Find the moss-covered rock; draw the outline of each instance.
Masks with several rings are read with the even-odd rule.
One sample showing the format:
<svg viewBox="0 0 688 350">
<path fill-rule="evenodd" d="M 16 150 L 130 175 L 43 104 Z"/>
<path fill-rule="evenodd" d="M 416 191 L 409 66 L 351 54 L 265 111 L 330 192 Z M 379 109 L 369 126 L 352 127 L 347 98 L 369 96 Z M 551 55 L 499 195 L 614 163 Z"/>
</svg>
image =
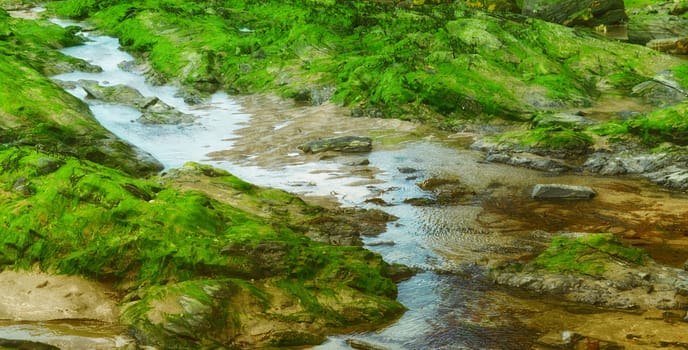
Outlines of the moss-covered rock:
<svg viewBox="0 0 688 350">
<path fill-rule="evenodd" d="M 68 45 L 74 45 L 83 41 L 75 35 L 75 30 L 68 28 L 64 29 L 46 21 L 32 21 L 0 16 L 0 35 L 5 32 L 5 38 L 0 41 L 0 83 L 3 87 L 0 91 L 0 141 L 6 144 L 29 145 L 52 153 L 71 154 L 127 171 L 138 176 L 147 175 L 160 170 L 162 166 L 154 159 L 132 145 L 121 140 L 101 126 L 92 115 L 86 104 L 68 93 L 57 84 L 46 77 L 46 74 L 52 74 L 90 66 L 83 61 L 65 56 L 54 49 Z"/>
<path fill-rule="evenodd" d="M 122 321 L 131 326 L 139 342 L 168 348 L 184 348 L 215 345 L 231 346 L 243 343 L 257 345 L 271 343 L 297 345 L 300 340 L 311 344 L 325 333 L 381 325 L 399 315 L 404 309 L 396 300 L 396 286 L 389 276 L 396 272 L 377 255 L 357 246 L 335 246 L 314 242 L 297 229 L 328 213 L 281 191 L 264 189 L 248 184 L 225 172 L 204 166 L 188 166 L 197 169 L 227 194 L 245 198 L 242 202 L 249 211 L 213 199 L 201 192 L 176 190 L 158 181 L 136 179 L 116 170 L 73 157 L 47 154 L 25 147 L 1 147 L 0 152 L 0 232 L 0 266 L 7 268 L 29 268 L 37 265 L 44 270 L 85 276 L 114 284 L 117 290 L 128 294 Z M 277 333 L 297 329 L 301 335 L 278 340 L 248 336 L 259 323 Z M 288 209 L 279 216 L 261 211 L 271 205 Z"/>
<path fill-rule="evenodd" d="M 399 4 L 378 2 L 280 1 L 255 2 L 236 0 L 220 2 L 153 1 L 97 2 L 82 0 L 69 0 L 49 4 L 49 8 L 58 15 L 88 19 L 109 33 L 117 36 L 127 49 L 149 60 L 153 68 L 164 77 L 206 91 L 221 89 L 236 93 L 251 93 L 268 89 L 280 91 L 283 95 L 319 103 L 325 95 L 372 116 L 388 116 L 430 122 L 437 126 L 451 128 L 458 119 L 482 117 L 524 120 L 531 111 L 587 104 L 601 93 L 596 83 L 620 77 L 651 77 L 659 63 L 671 64 L 667 59 L 647 49 L 606 40 L 574 29 L 485 8 L 486 12 L 473 9 L 471 2 L 438 3 L 414 2 L 417 6 L 403 7 Z"/>
<path fill-rule="evenodd" d="M 688 293 L 688 272 L 660 265 L 653 261 L 644 250 L 624 245 L 612 234 L 572 234 L 554 237 L 545 251 L 527 263 L 508 264 L 492 270 L 491 275 L 495 282 L 525 289 L 540 295 L 544 293 L 555 295 L 566 300 L 599 306 L 623 309 L 679 309 L 686 302 Z"/>
</svg>

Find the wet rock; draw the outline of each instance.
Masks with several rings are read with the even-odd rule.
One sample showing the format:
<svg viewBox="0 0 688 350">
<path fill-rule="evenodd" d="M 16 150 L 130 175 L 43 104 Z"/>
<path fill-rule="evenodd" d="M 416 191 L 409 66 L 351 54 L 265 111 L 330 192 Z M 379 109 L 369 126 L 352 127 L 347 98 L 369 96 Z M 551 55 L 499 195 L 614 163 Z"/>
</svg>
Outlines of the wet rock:
<svg viewBox="0 0 688 350">
<path fill-rule="evenodd" d="M 403 174 L 407 174 L 416 173 L 418 170 L 414 168 L 408 167 L 400 167 L 396 169 Z"/>
<path fill-rule="evenodd" d="M 679 55 L 683 55 L 688 54 L 688 37 L 677 37 L 675 38 L 671 38 L 653 39 L 646 43 L 646 46 L 655 50 L 671 54 Z"/>
<path fill-rule="evenodd" d="M 294 100 L 298 102 L 304 102 L 314 106 L 320 105 L 330 100 L 334 94 L 335 88 L 334 86 L 312 86 L 300 90 L 296 92 L 293 96 Z"/>
<path fill-rule="evenodd" d="M 345 136 L 341 137 L 337 137 L 319 140 L 311 141 L 297 147 L 305 153 L 318 153 L 328 151 L 335 151 L 356 153 L 357 152 L 368 152 L 372 150 L 372 139 L 367 137 L 355 136 Z"/>
<path fill-rule="evenodd" d="M 0 338 L 0 348 L 4 349 L 25 350 L 60 350 L 60 348 L 46 343 L 37 342 L 26 340 L 4 339 Z"/>
<path fill-rule="evenodd" d="M 676 80 L 673 73 L 670 71 L 663 71 L 658 74 L 651 80 L 638 84 L 632 88 L 632 96 L 642 97 L 647 103 L 657 106 L 664 107 L 676 104 L 684 100 L 688 97 L 688 92 Z"/>
<path fill-rule="evenodd" d="M 688 191 L 688 168 L 681 167 L 674 165 L 645 175 L 649 180 L 659 185 L 672 189 L 682 191 Z"/>
<path fill-rule="evenodd" d="M 105 102 L 122 104 L 132 106 L 136 105 L 145 99 L 143 95 L 137 90 L 126 85 L 120 84 L 109 86 L 102 86 L 97 81 L 80 79 L 77 83 L 84 89 L 87 94 L 87 98 L 100 100 Z"/>
<path fill-rule="evenodd" d="M 583 129 L 586 127 L 591 126 L 596 124 L 596 122 L 581 115 L 568 113 L 558 113 L 554 114 L 545 114 L 537 116 L 533 121 L 534 126 L 539 127 L 557 127 L 559 126 L 571 129 Z"/>
<path fill-rule="evenodd" d="M 500 163 L 528 168 L 555 173 L 568 171 L 572 169 L 572 167 L 561 161 L 546 157 L 524 152 L 511 154 L 513 153 L 491 153 L 486 156 L 485 160 L 489 162 Z"/>
<path fill-rule="evenodd" d="M 624 22 L 628 19 L 625 13 L 623 0 L 605 0 L 597 1 L 587 0 L 583 1 L 573 0 L 524 0 L 522 7 L 522 14 L 531 17 L 539 18 L 547 21 L 571 26 L 576 25 L 596 26 L 602 24 L 616 24 Z"/>
<path fill-rule="evenodd" d="M 559 241 L 553 241 L 547 251 L 531 262 L 514 269 L 507 266 L 494 269 L 489 274 L 496 283 L 524 289 L 539 294 L 548 294 L 573 302 L 625 310 L 638 309 L 644 310 L 651 309 L 676 310 L 681 308 L 688 299 L 683 293 L 688 285 L 688 271 L 672 268 L 659 264 L 646 256 L 641 259 L 630 248 L 622 246 L 620 242 L 611 235 L 606 235 L 606 239 L 596 243 L 594 239 L 584 240 L 582 245 L 568 245 Z M 553 256 L 565 258 L 557 258 L 556 266 L 549 265 Z M 585 273 L 576 271 L 585 264 Z M 587 236 L 603 237 L 599 234 Z"/>
<path fill-rule="evenodd" d="M 581 167 L 584 170 L 603 175 L 609 176 L 627 174 L 645 174 L 658 171 L 675 163 L 677 159 L 664 153 L 646 154 L 636 154 L 638 155 L 624 154 L 594 153 L 587 159 Z"/>
<path fill-rule="evenodd" d="M 139 109 L 143 115 L 136 120 L 143 124 L 164 124 L 168 125 L 187 124 L 194 122 L 197 118 L 196 116 L 183 113 L 172 107 L 155 97 L 151 97 L 142 102 L 139 106 Z"/>
<path fill-rule="evenodd" d="M 351 348 L 359 350 L 389 350 L 390 348 L 370 342 L 357 339 L 350 338 L 346 340 L 346 342 Z"/>
<path fill-rule="evenodd" d="M 589 187 L 585 186 L 575 186 L 559 184 L 538 184 L 534 186 L 531 196 L 535 199 L 540 200 L 588 200 L 592 198 L 596 195 L 595 191 Z"/>
<path fill-rule="evenodd" d="M 439 204 L 448 205 L 460 203 L 473 198 L 477 193 L 462 183 L 459 179 L 453 178 L 431 178 L 418 183 L 417 186 L 424 191 L 429 191 L 433 194 L 433 198 L 420 198 L 404 201 L 413 205 L 424 205 Z"/>
<path fill-rule="evenodd" d="M 627 27 L 627 31 L 629 42 L 644 45 L 652 40 L 659 39 L 673 38 L 688 37 L 688 19 L 664 13 L 658 14 L 631 14 Z"/>
<path fill-rule="evenodd" d="M 184 113 L 169 105 L 156 97 L 145 97 L 137 90 L 131 87 L 121 84 L 110 86 L 102 86 L 97 81 L 87 80 L 79 80 L 78 83 L 87 93 L 87 98 L 91 98 L 110 103 L 115 103 L 130 106 L 139 110 L 143 114 L 136 120 L 143 124 L 166 124 L 171 125 L 192 123 L 198 117 Z"/>
</svg>

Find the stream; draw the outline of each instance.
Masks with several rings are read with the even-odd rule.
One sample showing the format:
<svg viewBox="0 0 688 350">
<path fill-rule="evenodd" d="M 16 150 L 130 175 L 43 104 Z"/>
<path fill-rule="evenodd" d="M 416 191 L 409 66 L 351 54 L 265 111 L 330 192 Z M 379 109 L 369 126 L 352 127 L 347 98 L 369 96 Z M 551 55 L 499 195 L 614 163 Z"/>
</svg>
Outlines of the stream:
<svg viewBox="0 0 688 350">
<path fill-rule="evenodd" d="M 423 272 L 399 285 L 399 301 L 409 309 L 398 321 L 376 332 L 335 336 L 314 349 L 351 349 L 345 340 L 355 338 L 392 349 L 530 349 L 540 336 L 568 331 L 611 337 L 633 322 L 642 322 L 641 316 L 548 300 L 492 284 L 484 278 L 485 267 L 502 260 L 527 256 L 540 246 L 541 236 L 563 231 L 612 232 L 634 244 L 643 245 L 658 261 L 675 266 L 682 265 L 686 257 L 687 197 L 668 192 L 641 179 L 550 174 L 484 162 L 481 154 L 468 148 L 477 135 L 420 130 L 418 126 L 399 121 L 361 118 L 352 123 L 347 110 L 334 105 L 306 106 L 267 95 L 236 97 L 218 92 L 199 105 L 186 105 L 174 86 L 151 86 L 140 71 L 123 71 L 118 64 L 135 60 L 120 49 L 117 39 L 86 32 L 87 44 L 62 50 L 66 54 L 84 59 L 103 68 L 103 73 L 74 72 L 53 77 L 59 81 L 97 80 L 103 85 L 125 84 L 137 89 L 145 96 L 154 96 L 181 111 L 199 117 L 194 124 L 166 125 L 143 125 L 135 121 L 141 113 L 135 109 L 86 98 L 84 90 L 78 87 L 68 91 L 88 103 L 99 122 L 117 135 L 151 154 L 168 169 L 182 166 L 188 160 L 220 167 L 251 183 L 283 189 L 315 200 L 334 199 L 341 205 L 381 209 L 400 218 L 378 237 L 363 237 L 367 248 L 381 254 L 386 261 L 420 268 Z M 91 348 L 106 349 L 124 344 L 119 329 L 79 322 L 67 326 L 63 323 L 18 324 L 0 323 L 0 338 L 34 339 L 69 349 Z M 376 142 L 371 153 L 328 156 L 304 155 L 295 147 L 308 140 L 339 135 L 371 135 Z M 532 201 L 529 192 L 536 183 L 556 183 L 592 186 L 599 194 L 592 201 L 564 203 Z M 445 205 L 414 205 L 409 199 L 430 199 L 434 195 L 416 185 L 426 179 L 457 179 L 474 194 Z M 77 23 L 55 20 L 59 25 L 72 25 Z"/>
</svg>

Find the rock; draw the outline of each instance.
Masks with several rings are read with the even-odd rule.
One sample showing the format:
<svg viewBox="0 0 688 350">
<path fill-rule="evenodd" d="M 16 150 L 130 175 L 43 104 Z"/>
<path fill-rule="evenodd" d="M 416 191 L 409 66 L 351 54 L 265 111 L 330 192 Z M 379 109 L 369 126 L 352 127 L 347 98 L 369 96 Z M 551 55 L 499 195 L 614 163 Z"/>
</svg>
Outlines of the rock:
<svg viewBox="0 0 688 350">
<path fill-rule="evenodd" d="M 29 181 L 26 177 L 22 176 L 19 176 L 14 182 L 12 186 L 12 188 L 15 192 L 19 193 L 24 196 L 29 196 L 33 194 L 33 189 L 32 189 Z"/>
<path fill-rule="evenodd" d="M 3 349 L 26 350 L 60 350 L 60 348 L 49 344 L 44 343 L 25 340 L 6 339 L 0 338 L 0 348 Z"/>
<path fill-rule="evenodd" d="M 671 189 L 682 191 L 688 191 L 688 169 L 674 165 L 662 169 L 658 171 L 646 174 L 645 175 L 649 180 L 659 185 L 667 187 Z"/>
<path fill-rule="evenodd" d="M 318 153 L 328 151 L 353 152 L 351 153 L 360 152 L 369 152 L 372 148 L 372 139 L 367 137 L 355 136 L 345 136 L 341 137 L 337 137 L 319 140 L 311 141 L 297 147 L 305 153 Z"/>
<path fill-rule="evenodd" d="M 143 124 L 163 124 L 167 125 L 188 124 L 196 120 L 196 116 L 184 113 L 169 105 L 156 97 L 145 97 L 137 90 L 131 87 L 120 84 L 112 86 L 102 86 L 97 81 L 89 80 L 79 80 L 78 83 L 87 93 L 87 98 L 97 99 L 105 102 L 125 105 L 133 107 L 139 110 L 143 114 L 136 120 Z"/>
<path fill-rule="evenodd" d="M 674 38 L 667 38 L 653 39 L 647 42 L 646 45 L 648 47 L 661 52 L 678 55 L 683 55 L 688 54 L 688 37 L 676 37 Z"/>
<path fill-rule="evenodd" d="M 577 0 L 523 0 L 522 14 L 526 16 L 539 18 L 551 22 L 571 26 L 579 25 L 592 26 L 624 23 L 628 18 L 625 13 L 624 1 L 620 0 L 601 0 L 597 1 L 589 0 L 585 0 L 581 1 Z"/>
<path fill-rule="evenodd" d="M 477 193 L 462 183 L 459 179 L 453 178 L 431 178 L 418 183 L 417 184 L 418 187 L 423 190 L 432 192 L 434 198 L 424 198 L 408 199 L 403 202 L 415 205 L 428 205 L 437 204 L 450 205 L 464 202 L 473 198 Z"/>
<path fill-rule="evenodd" d="M 568 113 L 558 113 L 554 114 L 543 114 L 536 117 L 533 121 L 534 126 L 539 127 L 557 127 L 559 126 L 571 129 L 580 129 L 597 124 L 596 122 L 581 115 Z"/>
<path fill-rule="evenodd" d="M 555 173 L 568 171 L 572 169 L 571 167 L 563 162 L 554 159 L 525 152 L 517 153 L 505 153 L 491 153 L 486 156 L 485 160 L 489 162 L 501 163 L 506 164 L 534 169 L 542 171 L 553 172 Z"/>
<path fill-rule="evenodd" d="M 358 339 L 357 339 L 350 338 L 346 340 L 346 342 L 351 348 L 359 350 L 389 350 L 389 348 L 376 344 Z"/>
<path fill-rule="evenodd" d="M 87 98 L 96 99 L 106 102 L 122 104 L 131 106 L 135 106 L 146 98 L 137 90 L 124 84 L 119 84 L 112 86 L 102 86 L 97 81 L 80 79 L 77 83 L 87 92 Z"/>
<path fill-rule="evenodd" d="M 666 70 L 654 76 L 652 80 L 641 83 L 632 88 L 632 95 L 635 96 L 642 97 L 646 102 L 657 106 L 664 107 L 676 104 L 684 100 L 688 97 L 688 91 L 677 82 L 673 72 Z"/>
<path fill-rule="evenodd" d="M 540 200 L 585 200 L 593 198 L 596 194 L 594 190 L 586 186 L 576 186 L 557 184 L 538 184 L 534 186 L 531 196 L 535 199 Z"/>
<path fill-rule="evenodd" d="M 637 15 L 631 15 L 628 23 L 627 30 L 628 38 L 629 42 L 644 45 L 654 39 L 661 39 L 683 37 L 688 37 L 688 19 L 667 14 L 639 14 Z"/>
<path fill-rule="evenodd" d="M 549 248 L 534 260 L 514 270 L 507 265 L 491 270 L 490 275 L 494 282 L 528 290 L 539 295 L 548 294 L 573 302 L 617 309 L 639 309 L 643 310 L 652 309 L 674 310 L 681 309 L 687 300 L 688 272 L 656 263 L 637 248 L 623 246 L 613 235 L 590 234 L 572 240 L 583 244 L 571 244 L 569 239 L 554 239 Z"/>
</svg>

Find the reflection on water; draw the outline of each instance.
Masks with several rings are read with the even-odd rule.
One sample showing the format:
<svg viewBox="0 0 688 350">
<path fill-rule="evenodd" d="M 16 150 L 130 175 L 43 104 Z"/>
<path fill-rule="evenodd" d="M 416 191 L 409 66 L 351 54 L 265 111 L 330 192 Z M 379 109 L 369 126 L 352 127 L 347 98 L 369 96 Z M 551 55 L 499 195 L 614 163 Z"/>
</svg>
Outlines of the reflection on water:
<svg viewBox="0 0 688 350">
<path fill-rule="evenodd" d="M 131 108 L 87 100 L 97 119 L 116 134 L 149 152 L 169 168 L 182 166 L 186 161 L 206 162 L 225 169 L 250 182 L 312 196 L 333 196 L 343 204 L 382 209 L 398 217 L 381 236 L 364 238 L 372 251 L 380 252 L 388 262 L 408 264 L 426 271 L 399 285 L 399 300 L 409 309 L 397 322 L 377 332 L 333 337 L 317 349 L 349 349 L 345 338 L 359 338 L 394 349 L 527 349 L 542 330 L 559 331 L 545 322 L 534 329 L 528 324 L 536 310 L 555 309 L 555 318 L 567 317 L 567 312 L 536 301 L 519 308 L 523 301 L 508 291 L 502 292 L 483 279 L 484 267 L 495 259 L 519 258 L 539 249 L 541 237 L 532 237 L 535 230 L 546 236 L 556 231 L 610 231 L 638 244 L 672 243 L 670 253 L 685 252 L 686 234 L 668 237 L 668 231 L 688 226 L 685 198 L 670 195 L 642 181 L 576 176 L 555 177 L 530 170 L 483 162 L 481 154 L 459 147 L 453 137 L 424 137 L 402 122 L 359 119 L 353 124 L 344 110 L 332 105 L 305 107 L 259 97 L 256 104 L 245 98 L 241 105 L 225 94 L 217 93 L 202 105 L 188 106 L 176 95 L 176 89 L 168 86 L 156 87 L 146 84 L 142 74 L 120 71 L 118 64 L 133 58 L 118 49 L 116 39 L 93 35 L 87 45 L 66 49 L 65 53 L 88 60 L 103 67 L 103 74 L 71 73 L 55 77 L 61 80 L 93 79 L 105 84 L 128 84 L 147 96 L 155 96 L 180 110 L 200 117 L 195 125 L 171 126 L 142 125 L 135 122 L 140 113 Z M 298 144 L 309 139 L 343 133 L 378 134 L 381 145 L 368 155 L 304 155 L 295 148 Z M 459 204 L 414 206 L 404 201 L 411 198 L 433 198 L 433 194 L 420 188 L 416 183 L 431 178 L 456 178 L 475 193 Z M 599 195 L 590 202 L 535 202 L 528 194 L 534 184 L 555 183 L 593 186 Z M 385 137 L 416 139 L 385 146 Z M 86 94 L 77 87 L 71 92 L 82 99 Z M 369 199 L 380 199 L 386 206 L 375 205 Z M 660 260 L 665 251 L 655 250 Z"/>
</svg>

